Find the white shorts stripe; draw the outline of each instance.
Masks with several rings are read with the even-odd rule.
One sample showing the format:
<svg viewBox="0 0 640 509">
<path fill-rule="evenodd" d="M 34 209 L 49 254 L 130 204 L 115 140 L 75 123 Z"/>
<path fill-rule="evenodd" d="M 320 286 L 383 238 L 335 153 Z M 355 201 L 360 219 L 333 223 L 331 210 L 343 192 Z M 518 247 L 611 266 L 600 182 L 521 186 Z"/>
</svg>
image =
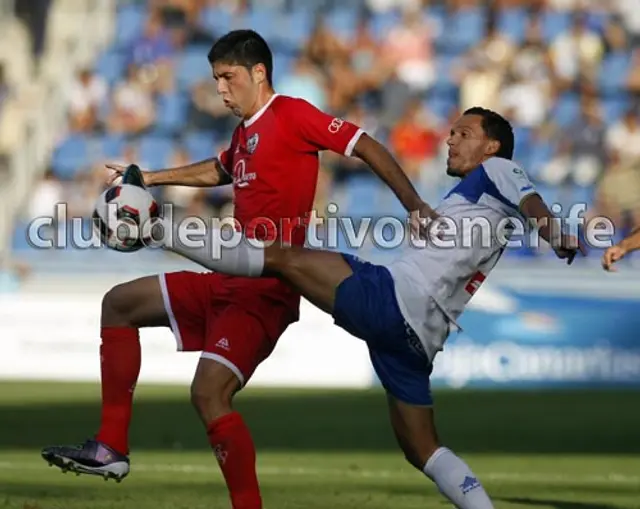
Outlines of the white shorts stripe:
<svg viewBox="0 0 640 509">
<path fill-rule="evenodd" d="M 165 274 L 159 274 L 158 276 L 162 294 L 165 310 L 169 318 L 170 325 L 173 333 L 176 340 L 178 352 L 183 350 L 183 345 L 180 332 L 175 316 L 173 312 L 169 295 L 166 282 Z"/>
<path fill-rule="evenodd" d="M 242 388 L 245 384 L 245 380 L 243 375 L 240 371 L 237 366 L 227 359 L 217 354 L 209 352 L 203 351 L 200 357 L 213 360 L 222 364 L 228 368 L 234 373 L 241 383 Z"/>
</svg>

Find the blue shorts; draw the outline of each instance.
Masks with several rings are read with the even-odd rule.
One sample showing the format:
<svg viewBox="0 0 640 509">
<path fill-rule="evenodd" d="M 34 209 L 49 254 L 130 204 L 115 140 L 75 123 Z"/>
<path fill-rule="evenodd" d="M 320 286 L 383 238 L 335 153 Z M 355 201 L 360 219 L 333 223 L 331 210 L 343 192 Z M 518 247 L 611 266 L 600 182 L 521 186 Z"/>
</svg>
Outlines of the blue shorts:
<svg viewBox="0 0 640 509">
<path fill-rule="evenodd" d="M 373 367 L 385 390 L 397 399 L 409 404 L 427 406 L 433 403 L 429 380 L 432 370 L 432 366 L 417 336 L 401 314 L 395 294 L 395 286 L 391 275 L 386 267 L 369 263 L 347 254 L 342 254 L 354 273 L 339 285 L 336 292 L 333 316 L 335 324 L 367 343 Z"/>
</svg>

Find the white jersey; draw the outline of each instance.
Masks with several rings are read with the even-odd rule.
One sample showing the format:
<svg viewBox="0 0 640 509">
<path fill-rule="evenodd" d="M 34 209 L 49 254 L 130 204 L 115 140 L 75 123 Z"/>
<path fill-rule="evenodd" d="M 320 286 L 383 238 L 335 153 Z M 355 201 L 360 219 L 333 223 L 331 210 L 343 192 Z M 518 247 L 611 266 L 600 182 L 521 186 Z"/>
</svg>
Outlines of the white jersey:
<svg viewBox="0 0 640 509">
<path fill-rule="evenodd" d="M 387 266 L 394 280 L 396 295 L 400 309 L 407 323 L 414 329 L 431 360 L 442 347 L 449 333 L 449 322 L 454 323 L 474 294 L 496 264 L 513 232 L 511 219 L 518 219 L 523 226 L 525 221 L 519 210 L 519 205 L 525 197 L 536 192 L 534 187 L 523 170 L 514 161 L 494 157 L 484 162 L 460 181 L 448 194 L 435 211 L 448 223 L 444 238 L 437 242 L 429 241 L 424 248 L 412 248 Z M 518 228 L 517 234 L 524 235 L 525 230 Z"/>
</svg>

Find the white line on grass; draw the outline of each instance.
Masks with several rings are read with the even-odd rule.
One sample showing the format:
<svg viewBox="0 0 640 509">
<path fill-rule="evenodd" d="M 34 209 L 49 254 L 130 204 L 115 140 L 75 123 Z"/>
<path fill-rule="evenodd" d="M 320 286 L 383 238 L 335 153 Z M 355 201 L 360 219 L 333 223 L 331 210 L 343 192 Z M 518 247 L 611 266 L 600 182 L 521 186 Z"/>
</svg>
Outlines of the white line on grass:
<svg viewBox="0 0 640 509">
<path fill-rule="evenodd" d="M 612 473 L 597 475 L 576 475 L 537 473 L 493 472 L 478 470 L 479 477 L 483 480 L 510 483 L 520 483 L 524 482 L 537 483 L 544 483 L 577 484 L 584 485 L 596 483 L 607 483 L 631 485 L 640 483 L 640 476 L 633 476 L 622 474 Z M 395 478 L 406 477 L 411 471 L 340 469 L 329 469 L 298 467 L 300 468 L 292 468 L 267 466 L 258 468 L 259 475 L 274 476 L 298 476 L 315 477 L 328 476 L 366 478 Z M 136 471 L 144 472 L 195 474 L 205 474 L 209 475 L 219 473 L 218 467 L 213 464 L 211 466 L 195 464 L 143 464 L 132 464 L 131 471 L 134 475 Z M 47 466 L 26 462 L 0 462 L 0 470 L 44 470 Z"/>
</svg>

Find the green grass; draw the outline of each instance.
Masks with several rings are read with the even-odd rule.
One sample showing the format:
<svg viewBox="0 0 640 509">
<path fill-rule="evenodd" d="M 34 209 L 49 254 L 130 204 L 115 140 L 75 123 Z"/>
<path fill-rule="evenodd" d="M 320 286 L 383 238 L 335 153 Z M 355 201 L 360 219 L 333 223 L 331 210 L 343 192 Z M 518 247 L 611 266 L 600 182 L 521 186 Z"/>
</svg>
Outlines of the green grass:
<svg viewBox="0 0 640 509">
<path fill-rule="evenodd" d="M 498 392 L 440 391 L 436 393 L 438 423 L 442 440 L 467 460 L 495 500 L 496 508 L 589 509 L 640 508 L 640 392 L 629 391 Z M 132 428 L 132 474 L 120 484 L 92 477 L 64 475 L 41 460 L 38 452 L 43 445 L 81 441 L 95 431 L 99 414 L 99 387 L 91 384 L 25 383 L 0 382 L 0 509 L 203 509 L 230 507 L 225 487 L 199 421 L 189 404 L 188 387 L 139 386 Z M 386 403 L 381 391 L 295 391 L 247 389 L 236 403 L 251 428 L 258 448 L 258 466 L 266 509 L 380 509 L 449 508 L 430 481 L 406 465 L 393 440 L 386 414 Z"/>
</svg>

